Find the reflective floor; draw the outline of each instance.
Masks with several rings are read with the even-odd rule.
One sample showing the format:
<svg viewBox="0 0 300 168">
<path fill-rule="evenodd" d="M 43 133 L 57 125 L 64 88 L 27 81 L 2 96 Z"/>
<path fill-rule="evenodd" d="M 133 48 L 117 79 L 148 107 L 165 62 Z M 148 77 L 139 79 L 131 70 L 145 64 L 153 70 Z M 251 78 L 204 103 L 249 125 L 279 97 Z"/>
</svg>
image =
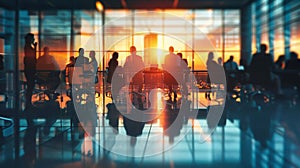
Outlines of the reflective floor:
<svg viewBox="0 0 300 168">
<path fill-rule="evenodd" d="M 151 121 L 133 125 L 135 129 L 141 129 L 141 136 L 128 136 L 128 125 L 125 130 L 125 119 L 120 116 L 118 127 L 113 128 L 107 115 L 98 114 L 97 125 L 91 138 L 88 133 L 83 134 L 77 126 L 70 128 L 70 119 L 58 120 L 50 129 L 50 133 L 46 135 L 42 120 L 36 121 L 36 125 L 28 128 L 21 129 L 20 148 L 20 158 L 14 158 L 14 139 L 11 135 L 5 139 L 0 151 L 0 167 L 108 167 L 300 167 L 300 131 L 299 122 L 300 100 L 296 97 L 288 97 L 272 100 L 268 102 L 262 101 L 258 97 L 247 103 L 242 103 L 230 98 L 226 101 L 224 113 L 218 122 L 216 128 L 211 128 L 205 115 L 207 109 L 219 105 L 213 100 L 206 100 L 202 92 L 199 96 L 201 104 L 196 111 L 196 118 L 186 113 L 193 113 L 194 108 L 182 115 L 175 110 L 161 112 L 159 117 Z"/>
</svg>

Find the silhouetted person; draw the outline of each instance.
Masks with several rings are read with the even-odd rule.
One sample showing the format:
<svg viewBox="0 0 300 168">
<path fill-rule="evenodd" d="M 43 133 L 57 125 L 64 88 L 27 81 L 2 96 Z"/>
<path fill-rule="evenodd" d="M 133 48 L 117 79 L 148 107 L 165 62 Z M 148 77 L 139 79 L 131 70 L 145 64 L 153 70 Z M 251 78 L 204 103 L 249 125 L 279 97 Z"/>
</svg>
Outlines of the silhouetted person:
<svg viewBox="0 0 300 168">
<path fill-rule="evenodd" d="M 131 55 L 127 56 L 126 59 L 124 66 L 125 76 L 125 78 L 126 82 L 130 82 L 133 85 L 137 85 L 138 87 L 139 92 L 141 92 L 143 83 L 143 74 L 142 70 L 143 70 L 145 66 L 141 56 L 137 55 L 136 54 L 136 47 L 131 45 L 130 50 Z"/>
<path fill-rule="evenodd" d="M 221 65 L 219 65 L 216 61 L 212 60 L 214 59 L 214 54 L 213 52 L 209 52 L 206 64 L 208 73 L 207 80 L 207 82 L 210 86 L 213 82 L 213 84 L 221 84 L 222 80 L 222 73 L 223 69 Z M 209 100 L 211 99 L 210 95 L 210 91 L 209 91 L 205 93 L 205 98 L 209 99 Z"/>
<path fill-rule="evenodd" d="M 93 51 L 90 51 L 89 56 L 91 59 L 90 64 L 91 64 L 93 69 L 92 72 L 93 73 L 95 74 L 95 83 L 98 83 L 98 63 L 95 57 L 95 51 L 91 50 Z"/>
<path fill-rule="evenodd" d="M 37 63 L 37 79 L 39 84 L 45 85 L 47 86 L 47 90 L 49 98 L 50 98 L 50 95 L 49 94 L 53 94 L 59 85 L 60 83 L 60 68 L 57 62 L 54 57 L 49 54 L 49 49 L 48 47 L 44 47 L 44 54 L 40 57 L 38 58 Z"/>
<path fill-rule="evenodd" d="M 187 59 L 183 59 L 183 57 L 182 53 L 177 53 L 177 54 L 180 58 L 181 59 L 180 63 L 180 67 L 178 71 L 178 72 L 182 74 L 179 75 L 180 77 L 179 81 L 180 80 L 181 80 L 182 88 L 182 94 L 183 96 L 187 96 L 188 95 L 188 91 L 187 84 L 189 76 L 189 71 Z"/>
<path fill-rule="evenodd" d="M 78 53 L 79 51 L 79 55 L 75 58 L 75 65 L 73 70 L 72 81 L 72 87 L 79 87 L 83 86 L 84 83 L 87 88 L 87 86 L 86 84 L 91 84 L 95 82 L 92 82 L 94 78 L 94 74 L 92 72 L 93 68 L 92 67 L 90 63 L 89 65 L 89 58 L 88 58 L 84 56 L 84 52 L 85 52 L 83 48 L 79 48 Z M 92 85 L 88 85 L 90 86 Z"/>
<path fill-rule="evenodd" d="M 0 55 L 0 71 L 3 70 L 4 70 L 4 56 L 2 55 Z"/>
<path fill-rule="evenodd" d="M 79 55 L 75 58 L 75 66 L 78 67 L 82 66 L 82 68 L 84 64 L 88 64 L 89 63 L 89 59 L 88 58 L 84 56 L 84 49 L 83 48 L 79 48 L 78 53 L 79 51 Z"/>
<path fill-rule="evenodd" d="M 290 58 L 286 63 L 285 69 L 290 70 L 300 70 L 300 60 L 298 58 L 298 54 L 295 52 L 290 52 Z"/>
<path fill-rule="evenodd" d="M 95 121 L 94 121 L 97 117 L 95 116 L 96 112 L 95 105 L 95 91 L 90 88 L 94 87 L 94 75 L 95 77 L 94 71 L 94 67 L 89 63 L 89 59 L 88 58 L 84 56 L 84 50 L 83 48 L 79 48 L 79 54 L 75 59 L 75 63 L 73 75 L 72 91 L 72 95 L 73 99 L 76 99 L 76 101 L 80 102 L 78 106 L 76 106 L 76 111 L 77 115 L 80 120 L 80 121 L 76 119 L 74 123 L 77 123 L 79 128 L 83 126 L 94 128 Z M 79 134 L 80 132 L 79 138 L 84 138 L 86 132 L 83 131 L 79 129 Z M 88 131 L 90 135 L 94 134 L 94 130 L 93 129 L 89 131 L 87 130 Z M 85 95 L 85 98 L 82 98 L 83 95 Z M 70 103 L 70 107 L 72 108 L 72 106 Z M 76 118 L 76 113 L 75 116 Z"/>
<path fill-rule="evenodd" d="M 265 52 L 267 51 L 267 45 L 263 44 L 261 44 L 260 48 L 260 52 L 254 54 L 251 63 L 249 67 L 250 79 L 251 83 L 261 85 L 261 86 L 270 89 L 274 84 L 275 86 L 275 90 L 276 94 L 282 94 L 281 87 L 281 85 L 279 77 L 272 72 L 275 68 L 275 64 L 273 62 L 272 57 L 269 53 Z"/>
<path fill-rule="evenodd" d="M 108 63 L 108 71 L 107 82 L 110 83 L 112 82 L 112 77 L 115 71 L 118 66 L 118 59 L 119 55 L 118 52 L 114 52 L 112 55 L 112 57 Z"/>
<path fill-rule="evenodd" d="M 234 56 L 230 56 L 230 58 L 224 63 L 224 67 L 226 71 L 230 72 L 234 72 L 238 70 L 238 66 L 236 62 L 234 60 Z"/>
<path fill-rule="evenodd" d="M 25 41 L 24 52 L 25 56 L 24 57 L 24 71 L 26 79 L 27 84 L 26 97 L 26 108 L 30 107 L 32 104 L 31 100 L 35 82 L 36 64 L 37 60 L 36 58 L 36 54 L 37 42 L 34 41 L 34 36 L 32 33 L 28 33 L 25 37 Z"/>
<path fill-rule="evenodd" d="M 181 59 L 179 55 L 174 54 L 174 48 L 175 47 L 171 46 L 169 48 L 169 54 L 165 56 L 164 64 L 165 76 L 164 80 L 169 90 L 169 97 L 171 101 L 172 99 L 172 92 L 174 95 L 173 101 L 175 102 L 177 98 L 177 95 L 176 90 L 178 86 L 178 82 L 175 77 L 174 75 L 177 73 L 181 73 L 178 71 L 181 66 Z M 177 75 L 177 80 L 181 74 L 182 76 L 182 73 Z"/>
<path fill-rule="evenodd" d="M 285 76 L 286 81 L 289 85 L 296 86 L 297 86 L 299 90 L 300 84 L 300 60 L 298 58 L 298 54 L 295 52 L 291 52 L 290 55 L 290 61 L 289 59 L 286 63 L 285 69 L 287 72 L 287 74 Z"/>
<path fill-rule="evenodd" d="M 237 82 L 237 76 L 238 66 L 236 62 L 234 60 L 234 56 L 230 56 L 230 58 L 224 63 L 224 67 L 226 75 L 227 81 L 227 89 L 228 91 L 232 91 L 235 86 Z"/>
</svg>

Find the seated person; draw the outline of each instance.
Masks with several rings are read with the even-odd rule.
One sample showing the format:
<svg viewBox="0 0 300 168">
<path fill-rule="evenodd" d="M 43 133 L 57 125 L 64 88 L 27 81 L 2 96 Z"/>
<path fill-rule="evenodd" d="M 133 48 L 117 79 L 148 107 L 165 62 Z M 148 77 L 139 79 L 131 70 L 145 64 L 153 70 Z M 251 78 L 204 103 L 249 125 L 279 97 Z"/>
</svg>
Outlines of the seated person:
<svg viewBox="0 0 300 168">
<path fill-rule="evenodd" d="M 290 86 L 297 86 L 299 89 L 300 85 L 300 79 L 299 81 L 300 70 L 300 59 L 298 59 L 298 54 L 295 52 L 291 52 L 290 55 L 290 59 L 286 62 L 285 69 L 286 73 L 287 73 L 284 78 L 285 79 L 284 81 Z"/>
<path fill-rule="evenodd" d="M 53 56 L 49 55 L 49 49 L 48 47 L 44 47 L 44 55 L 38 58 L 37 63 L 37 80 L 38 84 L 40 84 L 45 85 L 47 89 L 47 93 L 46 93 L 49 97 L 49 94 L 53 94 L 59 85 L 60 81 L 59 74 L 60 76 L 60 69 L 58 64 Z"/>
</svg>

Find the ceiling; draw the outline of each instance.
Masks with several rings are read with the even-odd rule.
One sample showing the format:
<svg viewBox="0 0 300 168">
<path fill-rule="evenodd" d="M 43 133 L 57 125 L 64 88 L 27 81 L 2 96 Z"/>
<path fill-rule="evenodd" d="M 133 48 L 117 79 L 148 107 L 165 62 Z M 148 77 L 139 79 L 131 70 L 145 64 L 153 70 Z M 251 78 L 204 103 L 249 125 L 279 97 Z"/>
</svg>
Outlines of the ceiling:
<svg viewBox="0 0 300 168">
<path fill-rule="evenodd" d="M 246 4 L 251 2 L 253 0 L 100 0 L 106 9 L 201 9 L 205 8 L 224 9 L 238 9 L 242 7 Z M 0 7 L 3 7 L 7 9 L 15 9 L 16 5 L 16 1 L 19 1 L 20 9 L 31 10 L 37 10 L 66 9 L 95 9 L 95 0 L 0 0 Z"/>
</svg>

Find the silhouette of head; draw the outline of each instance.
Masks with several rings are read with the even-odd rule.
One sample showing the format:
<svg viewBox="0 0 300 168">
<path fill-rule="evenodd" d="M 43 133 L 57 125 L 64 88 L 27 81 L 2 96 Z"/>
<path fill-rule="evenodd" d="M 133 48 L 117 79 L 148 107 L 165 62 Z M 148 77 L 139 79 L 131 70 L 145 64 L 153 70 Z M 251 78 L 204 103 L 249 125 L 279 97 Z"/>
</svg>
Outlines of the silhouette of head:
<svg viewBox="0 0 300 168">
<path fill-rule="evenodd" d="M 285 56 L 284 55 L 280 55 L 278 58 L 279 63 L 280 62 L 284 62 L 285 60 Z"/>
<path fill-rule="evenodd" d="M 30 44 L 34 42 L 34 34 L 30 33 L 27 33 L 25 37 L 25 41 L 26 43 L 30 43 Z"/>
<path fill-rule="evenodd" d="M 135 46 L 131 46 L 130 49 L 130 53 L 133 53 L 131 54 L 136 53 L 136 47 Z"/>
<path fill-rule="evenodd" d="M 208 55 L 208 60 L 213 60 L 214 59 L 214 55 L 213 52 L 209 52 Z"/>
<path fill-rule="evenodd" d="M 174 51 L 174 47 L 172 46 L 169 47 L 169 52 L 173 53 Z"/>
<path fill-rule="evenodd" d="M 84 49 L 83 48 L 79 48 L 79 56 L 83 56 L 84 54 Z"/>
<path fill-rule="evenodd" d="M 183 54 L 182 53 L 177 53 L 177 54 L 182 60 Z"/>
<path fill-rule="evenodd" d="M 231 55 L 229 59 L 231 61 L 235 60 L 234 59 L 234 56 Z"/>
<path fill-rule="evenodd" d="M 118 59 L 119 54 L 117 53 L 119 52 L 114 52 L 112 55 L 113 60 L 114 59 Z"/>
<path fill-rule="evenodd" d="M 291 60 L 295 60 L 298 59 L 298 54 L 296 52 L 292 51 L 291 53 L 290 51 L 290 58 Z"/>
<path fill-rule="evenodd" d="M 91 58 L 95 58 L 95 51 L 93 49 L 91 52 L 90 50 L 89 57 Z"/>
<path fill-rule="evenodd" d="M 70 60 L 69 58 L 70 62 L 75 62 L 75 57 L 74 56 L 70 56 Z"/>
<path fill-rule="evenodd" d="M 44 47 L 43 49 L 44 53 L 44 57 L 45 56 L 49 55 L 49 47 Z"/>
<path fill-rule="evenodd" d="M 267 45 L 265 44 L 261 44 L 260 47 L 261 53 L 266 53 L 267 49 Z"/>
</svg>

